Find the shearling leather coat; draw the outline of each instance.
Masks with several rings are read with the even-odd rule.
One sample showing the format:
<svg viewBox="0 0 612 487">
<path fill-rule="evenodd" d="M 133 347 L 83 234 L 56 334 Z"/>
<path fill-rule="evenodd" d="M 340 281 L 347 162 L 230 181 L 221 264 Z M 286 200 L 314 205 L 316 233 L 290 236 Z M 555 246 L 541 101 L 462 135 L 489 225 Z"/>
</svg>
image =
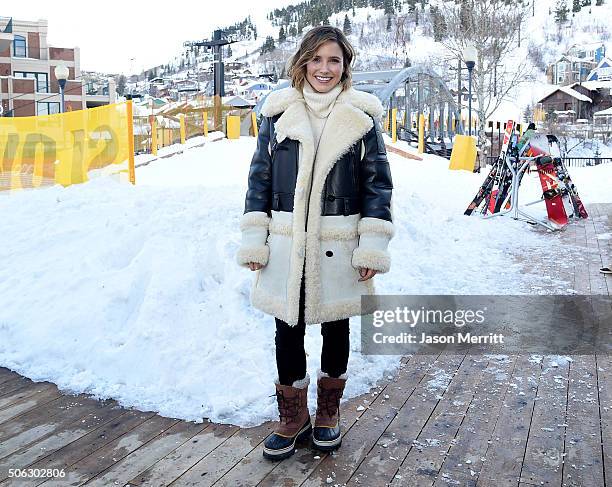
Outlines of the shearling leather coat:
<svg viewBox="0 0 612 487">
<path fill-rule="evenodd" d="M 338 320 L 370 311 L 361 309 L 361 294 L 375 294 L 373 279 L 360 282 L 358 269 L 362 267 L 374 269 L 381 273 L 389 271 L 390 261 L 387 246 L 394 233 L 391 208 L 392 182 L 379 122 L 384 109 L 375 96 L 351 88 L 340 93 L 327 121 L 316 155 L 311 127 L 301 92 L 292 87 L 270 93 L 262 109 L 263 119 L 249 173 L 244 215 L 241 220 L 242 244 L 237 255 L 238 263 L 246 267 L 249 261 L 265 265 L 255 276 L 251 298 L 254 306 L 295 326 L 298 320 L 301 279 L 304 271 L 305 289 L 305 304 L 304 317 L 307 324 Z"/>
</svg>

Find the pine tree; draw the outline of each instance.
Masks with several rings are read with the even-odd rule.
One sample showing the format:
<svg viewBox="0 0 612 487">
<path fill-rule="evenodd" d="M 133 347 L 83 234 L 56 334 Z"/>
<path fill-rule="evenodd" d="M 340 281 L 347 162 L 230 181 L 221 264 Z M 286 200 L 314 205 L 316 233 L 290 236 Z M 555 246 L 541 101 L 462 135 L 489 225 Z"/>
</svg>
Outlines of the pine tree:
<svg viewBox="0 0 612 487">
<path fill-rule="evenodd" d="M 286 41 L 286 35 L 285 30 L 283 26 L 282 25 L 279 31 L 278 41 L 279 43 L 280 44 Z"/>
<path fill-rule="evenodd" d="M 394 13 L 394 9 L 393 0 L 384 0 L 383 5 L 384 11 L 386 15 L 393 15 Z"/>
<path fill-rule="evenodd" d="M 391 31 L 392 25 L 391 17 L 389 14 L 386 28 L 387 32 Z"/>
<path fill-rule="evenodd" d="M 120 75 L 117 82 L 116 89 L 117 93 L 121 96 L 124 94 L 126 86 L 126 76 L 122 74 L 123 75 Z"/>
<path fill-rule="evenodd" d="M 352 27 L 349 19 L 347 14 L 345 14 L 343 29 L 343 33 L 346 35 L 350 35 L 352 31 Z"/>
<path fill-rule="evenodd" d="M 567 21 L 568 19 L 567 15 L 568 17 L 569 10 L 567 7 L 566 0 L 559 0 L 557 3 L 555 10 L 555 21 L 558 23 L 562 23 Z"/>
<path fill-rule="evenodd" d="M 572 12 L 576 13 L 580 11 L 582 6 L 580 0 L 573 0 L 573 5 Z"/>
<path fill-rule="evenodd" d="M 604 0 L 596 0 L 596 1 L 595 5 L 598 6 L 600 6 L 604 4 Z"/>
</svg>

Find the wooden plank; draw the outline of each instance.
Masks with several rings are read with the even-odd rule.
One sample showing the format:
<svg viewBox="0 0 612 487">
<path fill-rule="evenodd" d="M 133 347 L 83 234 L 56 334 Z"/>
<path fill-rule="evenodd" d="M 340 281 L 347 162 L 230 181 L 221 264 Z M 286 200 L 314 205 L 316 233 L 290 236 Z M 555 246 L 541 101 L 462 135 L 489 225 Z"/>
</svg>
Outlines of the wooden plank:
<svg viewBox="0 0 612 487">
<path fill-rule="evenodd" d="M 538 485 L 562 485 L 562 466 L 566 427 L 566 414 L 569 377 L 569 361 L 559 360 L 555 357 L 548 356 L 543 359 L 543 368 L 538 387 L 535 406 L 528 440 L 520 477 L 520 481 Z"/>
<path fill-rule="evenodd" d="M 161 434 L 140 447 L 88 482 L 87 486 L 98 487 L 106 487 L 110 485 L 123 485 L 140 472 L 144 471 L 175 450 L 208 427 L 208 423 L 197 423 L 186 421 L 179 421 Z"/>
<path fill-rule="evenodd" d="M 239 430 L 238 426 L 211 423 L 206 428 L 174 451 L 128 481 L 131 486 L 140 486 L 145 487 L 155 485 L 168 485 L 186 472 L 202 459 Z"/>
<path fill-rule="evenodd" d="M 48 383 L 35 383 L 31 382 L 22 385 L 11 392 L 0 397 L 0 409 L 3 409 L 20 401 L 36 394 L 42 393 L 42 392 L 55 389 L 55 385 Z"/>
<path fill-rule="evenodd" d="M 608 483 L 608 479 L 612 479 L 612 356 L 608 355 L 599 355 L 595 357 L 596 369 L 597 390 L 599 397 L 599 410 L 601 425 L 601 444 L 604 467 L 605 478 Z"/>
<path fill-rule="evenodd" d="M 387 151 L 391 152 L 407 159 L 421 161 L 424 159 L 423 158 L 417 155 L 410 153 L 399 148 L 393 146 L 389 144 L 385 144 Z"/>
<path fill-rule="evenodd" d="M 16 451 L 0 461 L 0 481 L 4 478 L 2 474 L 7 472 L 9 468 L 26 468 L 38 460 L 49 455 L 101 426 L 117 418 L 126 412 L 120 408 L 112 408 L 106 403 L 99 401 L 97 407 L 91 406 L 88 414 L 82 416 L 73 409 L 74 413 L 62 418 L 62 421 L 57 423 L 56 428 L 49 432 L 44 436 L 28 443 L 24 448 L 14 450 Z M 21 435 L 8 440 L 9 444 Z M 29 430 L 23 433 L 31 435 Z M 74 421 L 69 421 L 76 417 Z"/>
<path fill-rule="evenodd" d="M 57 388 L 45 390 L 22 399 L 1 410 L 0 411 L 0 440 L 9 433 L 6 432 L 12 431 L 12 427 L 16 424 L 16 420 L 23 416 L 28 416 L 28 417 L 45 415 L 44 409 L 52 409 L 56 404 L 54 403 L 62 404 L 63 397 Z M 42 407 L 43 411 L 39 411 Z"/>
<path fill-rule="evenodd" d="M 273 430 L 274 422 L 267 422 L 257 427 L 241 429 L 231 436 L 186 472 L 169 485 L 173 487 L 183 487 L 187 486 L 198 487 L 205 487 L 210 486 L 216 482 L 227 472 L 258 446 L 269 434 Z M 248 483 L 250 479 L 243 479 Z M 243 484 L 239 483 L 236 487 Z"/>
<path fill-rule="evenodd" d="M 3 439 L 3 450 L 0 454 L 0 459 L 7 458 L 13 456 L 20 450 L 26 448 L 36 442 L 40 441 L 50 435 L 55 434 L 67 425 L 83 418 L 89 414 L 98 415 L 110 404 L 109 401 L 103 401 L 93 400 L 83 396 L 66 404 L 58 413 L 46 418 L 40 418 L 41 420 L 20 432 L 19 433 Z"/>
<path fill-rule="evenodd" d="M 34 384 L 33 382 L 28 379 L 24 377 L 18 377 L 4 383 L 0 385 L 0 398 L 4 397 L 4 396 L 12 393 L 17 390 L 26 386 Z"/>
<path fill-rule="evenodd" d="M 443 388 L 447 381 L 450 388 L 453 378 L 456 374 L 456 367 L 460 367 L 462 363 L 467 364 L 465 356 L 455 356 L 456 362 L 449 362 L 450 366 L 444 365 L 440 368 L 441 361 L 434 365 L 430 370 L 410 374 L 417 381 L 410 385 L 411 389 L 402 387 L 406 394 L 404 402 L 396 415 L 356 469 L 352 472 L 347 485 L 363 484 L 372 485 L 387 485 L 393 478 L 398 469 L 443 396 L 447 393 L 441 388 L 431 388 L 432 377 L 442 379 L 440 384 Z"/>
<path fill-rule="evenodd" d="M 391 439 L 382 436 L 397 414 L 401 414 L 401 418 L 396 424 L 396 428 L 406 427 L 411 421 L 410 415 L 415 413 L 411 409 L 403 410 L 404 404 L 411 398 L 416 387 L 420 382 L 440 385 L 442 389 L 432 390 L 434 395 L 445 389 L 464 358 L 463 355 L 442 353 L 435 360 L 432 356 L 419 355 L 414 357 L 416 368 L 404 368 L 395 387 L 386 387 L 384 400 L 376 400 L 363 416 L 357 428 L 351 428 L 343 438 L 343 446 L 335 455 L 326 457 L 302 485 L 311 486 L 325 484 L 328 479 L 340 484 L 347 482 L 376 443 L 391 441 Z M 410 446 L 403 444 L 401 435 L 391 448 L 406 449 Z M 420 392 L 425 395 L 419 404 L 427 404 L 427 393 Z"/>
<path fill-rule="evenodd" d="M 175 419 L 161 417 L 156 415 L 145 421 L 121 436 L 106 444 L 91 454 L 83 458 L 66 469 L 66 476 L 47 481 L 44 487 L 63 487 L 80 485 L 99 475 L 130 454 L 179 422 Z M 106 485 L 113 485 L 112 481 Z"/>
<path fill-rule="evenodd" d="M 570 376 L 567 415 L 567 423 L 563 477 L 563 486 L 595 486 L 604 485 L 603 472 L 603 465 L 599 419 L 598 393 L 595 375 L 595 360 L 593 356 L 574 356 L 570 366 Z"/>
<path fill-rule="evenodd" d="M 391 486 L 431 486 L 437 478 L 438 473 L 466 414 L 489 360 L 468 355 L 464 359 L 454 376 L 449 386 L 443 393 L 430 416 L 423 421 L 419 418 L 414 418 L 417 425 L 408 435 L 406 429 L 398 429 L 395 437 L 402 434 L 413 440 L 407 453 L 403 459 L 397 472 L 392 472 L 387 478 Z M 384 485 L 378 479 L 374 485 Z"/>
<path fill-rule="evenodd" d="M 395 374 L 378 382 L 376 389 L 360 396 L 342 402 L 340 407 L 342 431 L 344 436 L 353 428 L 357 428 L 362 417 L 371 407 L 376 407 L 376 403 L 384 401 L 389 388 L 394 387 L 401 389 L 402 385 L 398 384 L 403 369 L 412 370 L 406 375 L 411 377 L 420 362 L 426 363 L 422 358 L 418 360 L 410 355 L 402 358 Z M 305 480 L 324 459 L 326 455 L 312 447 L 298 449 L 290 461 L 280 463 L 259 483 L 261 487 L 274 487 L 280 484 L 287 485 L 298 485 Z M 403 387 L 404 393 L 407 394 L 411 391 L 405 383 Z M 414 383 L 413 390 L 418 382 L 418 378 Z"/>
<path fill-rule="evenodd" d="M 503 406 L 491 439 L 495 440 L 495 444 L 489 444 L 484 457 L 477 461 L 483 463 L 480 474 L 477 480 L 479 486 L 487 487 L 514 486 L 518 484 L 525 451 L 541 369 L 541 364 L 530 361 L 527 355 L 519 356 L 512 379 L 509 384 Z"/>
<path fill-rule="evenodd" d="M 469 407 L 468 412 L 445 458 L 434 485 L 439 487 L 451 485 L 474 486 L 482 467 L 481 458 L 485 457 L 489 444 L 500 441 L 492 437 L 495 428 L 504 402 L 506 393 L 518 359 L 516 355 L 510 356 L 494 355 L 489 357 L 489 362 L 484 374 L 485 377 L 478 386 L 476 393 Z"/>
<path fill-rule="evenodd" d="M 29 467 L 44 469 L 63 469 L 67 471 L 75 464 L 113 441 L 129 432 L 146 421 L 156 415 L 152 412 L 142 412 L 135 410 L 122 410 L 124 413 L 117 418 L 104 424 L 73 442 L 35 462 Z M 42 482 L 40 479 L 32 479 L 28 482 L 24 482 L 20 483 L 20 487 L 32 487 L 38 485 Z"/>
<path fill-rule="evenodd" d="M 21 377 L 19 374 L 9 369 L 4 367 L 0 367 L 0 388 L 1 388 L 3 384 L 9 381 L 14 380 Z"/>
</svg>

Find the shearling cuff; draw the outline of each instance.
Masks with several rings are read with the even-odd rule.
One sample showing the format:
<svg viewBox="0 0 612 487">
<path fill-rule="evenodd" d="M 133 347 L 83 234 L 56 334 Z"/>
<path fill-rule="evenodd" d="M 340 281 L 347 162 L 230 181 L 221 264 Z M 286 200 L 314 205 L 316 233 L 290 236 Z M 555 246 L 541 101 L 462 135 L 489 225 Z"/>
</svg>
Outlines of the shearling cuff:
<svg viewBox="0 0 612 487">
<path fill-rule="evenodd" d="M 293 382 L 292 387 L 303 389 L 308 387 L 310 383 L 310 377 L 308 373 L 307 372 L 305 376 L 303 379 L 297 380 Z M 279 379 L 278 376 L 275 379 L 275 384 L 280 385 Z"/>
<path fill-rule="evenodd" d="M 236 260 L 239 266 L 248 267 L 248 263 L 252 262 L 260 264 L 264 266 L 268 263 L 270 249 L 266 244 L 261 246 L 251 246 L 249 247 L 241 246 L 238 251 L 236 255 Z"/>
<path fill-rule="evenodd" d="M 358 225 L 359 241 L 358 247 L 353 251 L 352 262 L 353 267 L 358 268 L 367 268 L 375 270 L 381 273 L 385 273 L 389 271 L 390 267 L 390 255 L 387 250 L 390 239 L 394 236 L 394 227 L 392 222 L 376 218 L 366 217 L 360 220 Z"/>
<path fill-rule="evenodd" d="M 353 267 L 358 268 L 366 268 L 375 270 L 379 273 L 385 273 L 389 271 L 390 267 L 390 256 L 387 251 L 373 250 L 358 247 L 353 251 L 352 262 Z"/>
<path fill-rule="evenodd" d="M 324 372 L 320 369 L 317 369 L 317 378 L 318 380 L 324 377 L 331 377 L 328 373 Z M 346 372 L 337 377 L 337 378 L 342 379 L 347 379 L 348 377 L 348 373 Z"/>
<path fill-rule="evenodd" d="M 242 232 L 242 243 L 237 253 L 236 258 L 237 263 L 243 267 L 247 267 L 249 262 L 258 263 L 265 266 L 268 262 L 270 248 L 266 244 L 268 233 L 270 218 L 265 212 L 248 212 L 243 215 L 240 222 L 240 228 Z"/>
</svg>

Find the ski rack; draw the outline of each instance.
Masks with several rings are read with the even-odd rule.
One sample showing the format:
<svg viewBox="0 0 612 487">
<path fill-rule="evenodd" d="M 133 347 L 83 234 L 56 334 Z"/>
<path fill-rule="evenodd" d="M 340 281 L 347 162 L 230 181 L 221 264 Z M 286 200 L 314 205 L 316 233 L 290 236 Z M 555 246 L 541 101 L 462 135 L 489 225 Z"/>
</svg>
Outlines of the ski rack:
<svg viewBox="0 0 612 487">
<path fill-rule="evenodd" d="M 482 218 L 487 219 L 495 217 L 502 216 L 512 213 L 511 217 L 515 220 L 519 220 L 540 225 L 552 231 L 561 229 L 550 222 L 544 221 L 537 218 L 523 210 L 519 206 L 519 194 L 520 182 L 525 172 L 532 162 L 542 156 L 526 157 L 517 157 L 521 167 L 516 169 L 510 161 L 510 157 L 506 156 L 505 163 L 512 175 L 510 194 L 510 207 L 490 215 L 485 214 Z M 530 206 L 544 201 L 544 198 L 528 203 L 522 206 Z M 485 212 L 488 206 L 485 203 Z"/>
</svg>

